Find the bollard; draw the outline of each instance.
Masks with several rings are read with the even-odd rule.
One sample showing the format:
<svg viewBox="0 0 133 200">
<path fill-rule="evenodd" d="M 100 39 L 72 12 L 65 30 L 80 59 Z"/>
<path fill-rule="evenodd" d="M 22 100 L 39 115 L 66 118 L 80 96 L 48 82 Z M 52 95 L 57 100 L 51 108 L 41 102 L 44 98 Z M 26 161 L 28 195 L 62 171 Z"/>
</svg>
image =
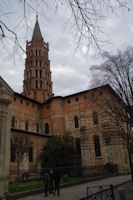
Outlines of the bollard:
<svg viewBox="0 0 133 200">
<path fill-rule="evenodd" d="M 120 200 L 126 200 L 125 192 L 123 187 L 119 188 L 118 188 Z"/>
</svg>

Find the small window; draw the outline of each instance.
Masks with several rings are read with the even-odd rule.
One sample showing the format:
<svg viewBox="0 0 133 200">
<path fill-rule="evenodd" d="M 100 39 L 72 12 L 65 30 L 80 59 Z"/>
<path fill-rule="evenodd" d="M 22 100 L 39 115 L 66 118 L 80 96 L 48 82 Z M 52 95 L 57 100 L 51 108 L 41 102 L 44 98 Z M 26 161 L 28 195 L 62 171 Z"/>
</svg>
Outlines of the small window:
<svg viewBox="0 0 133 200">
<path fill-rule="evenodd" d="M 94 125 L 97 125 L 98 123 L 98 113 L 97 112 L 93 112 L 93 121 Z"/>
<path fill-rule="evenodd" d="M 14 128 L 15 126 L 15 117 L 12 117 L 11 123 L 11 127 Z"/>
<path fill-rule="evenodd" d="M 78 98 L 76 98 L 75 101 L 78 101 Z"/>
<path fill-rule="evenodd" d="M 39 124 L 37 122 L 36 130 L 37 128 L 37 132 L 39 132 Z"/>
<path fill-rule="evenodd" d="M 40 88 L 42 88 L 42 81 L 40 81 Z"/>
<path fill-rule="evenodd" d="M 14 101 L 16 101 L 16 97 L 14 97 Z"/>
<path fill-rule="evenodd" d="M 38 88 L 38 82 L 36 80 L 36 88 Z"/>
<path fill-rule="evenodd" d="M 27 120 L 26 119 L 25 126 L 25 130 L 28 130 L 29 127 L 27 126 L 29 125 Z"/>
<path fill-rule="evenodd" d="M 39 50 L 39 56 L 41 56 L 41 50 Z"/>
<path fill-rule="evenodd" d="M 72 101 L 68 100 L 68 104 L 70 104 L 70 102 Z"/>
<path fill-rule="evenodd" d="M 45 134 L 49 134 L 49 124 L 47 123 L 45 123 Z"/>
<path fill-rule="evenodd" d="M 28 101 L 27 103 L 27 107 L 29 105 Z"/>
<path fill-rule="evenodd" d="M 21 105 L 23 102 L 22 98 L 20 101 Z"/>
<path fill-rule="evenodd" d="M 99 93 L 99 94 L 101 97 L 103 93 L 102 92 L 101 90 Z"/>
<path fill-rule="evenodd" d="M 40 69 L 40 79 L 42 76 L 42 71 Z"/>
<path fill-rule="evenodd" d="M 39 65 L 41 68 L 41 61 L 39 61 Z"/>
<path fill-rule="evenodd" d="M 48 104 L 47 109 L 49 109 L 49 105 Z"/>
<path fill-rule="evenodd" d="M 30 147 L 29 150 L 29 162 L 33 162 L 33 147 Z"/>
<path fill-rule="evenodd" d="M 76 115 L 74 118 L 74 122 L 75 128 L 79 128 L 79 124 L 78 117 Z"/>
<path fill-rule="evenodd" d="M 98 135 L 97 135 L 95 137 L 94 135 L 94 140 L 95 154 L 96 158 L 97 157 L 101 156 L 101 151 L 100 144 L 100 140 Z"/>
</svg>

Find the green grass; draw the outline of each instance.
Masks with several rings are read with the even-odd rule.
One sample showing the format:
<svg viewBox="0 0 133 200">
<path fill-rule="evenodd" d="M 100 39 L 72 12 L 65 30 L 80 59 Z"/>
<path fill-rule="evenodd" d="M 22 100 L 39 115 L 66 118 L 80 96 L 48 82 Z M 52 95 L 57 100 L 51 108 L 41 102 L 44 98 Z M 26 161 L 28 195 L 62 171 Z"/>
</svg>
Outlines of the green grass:
<svg viewBox="0 0 133 200">
<path fill-rule="evenodd" d="M 42 181 L 34 182 L 36 181 L 32 182 L 28 182 L 20 183 L 18 188 L 18 192 L 17 189 L 16 184 L 10 184 L 9 187 L 9 193 L 22 192 L 23 191 L 35 189 L 44 187 L 44 185 Z"/>
<path fill-rule="evenodd" d="M 32 182 L 24 182 L 19 184 L 18 191 L 17 190 L 16 184 L 9 184 L 9 193 L 13 193 L 25 191 L 35 189 L 44 187 L 44 185 L 43 181 L 40 181 L 36 182 L 38 181 L 34 181 Z M 79 181 L 83 179 L 84 178 L 79 177 L 77 178 L 68 178 L 68 180 L 66 181 L 61 180 L 60 184 L 61 182 L 61 184 L 64 183 L 69 183 Z"/>
</svg>

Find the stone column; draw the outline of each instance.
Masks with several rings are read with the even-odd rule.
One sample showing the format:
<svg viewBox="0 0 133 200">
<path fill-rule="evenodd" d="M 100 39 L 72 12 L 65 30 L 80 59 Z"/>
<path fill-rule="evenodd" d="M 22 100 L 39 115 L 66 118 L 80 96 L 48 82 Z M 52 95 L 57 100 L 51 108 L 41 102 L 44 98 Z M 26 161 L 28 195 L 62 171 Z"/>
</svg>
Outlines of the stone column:
<svg viewBox="0 0 133 200">
<path fill-rule="evenodd" d="M 5 199 L 8 192 L 9 173 L 10 154 L 10 124 L 11 120 L 10 113 L 9 105 L 11 101 L 11 96 L 13 93 L 12 89 L 8 86 L 4 80 L 0 77 L 0 200 L 1 200 Z"/>
</svg>

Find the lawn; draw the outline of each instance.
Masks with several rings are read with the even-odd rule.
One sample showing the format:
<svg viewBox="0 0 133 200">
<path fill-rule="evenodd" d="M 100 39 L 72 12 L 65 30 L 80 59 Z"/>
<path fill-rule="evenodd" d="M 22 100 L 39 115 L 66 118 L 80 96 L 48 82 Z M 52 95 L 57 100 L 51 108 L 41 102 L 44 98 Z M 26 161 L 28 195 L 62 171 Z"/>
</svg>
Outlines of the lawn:
<svg viewBox="0 0 133 200">
<path fill-rule="evenodd" d="M 13 193 L 20 192 L 28 190 L 31 190 L 39 188 L 43 188 L 44 186 L 44 185 L 43 181 L 32 181 L 28 182 L 24 182 L 19 184 L 18 190 L 17 192 L 17 188 L 16 184 L 9 184 L 9 193 Z M 76 178 L 72 178 L 64 177 L 66 178 L 62 178 L 60 183 L 62 184 L 65 183 L 70 183 L 82 180 L 83 178 L 80 177 Z"/>
<path fill-rule="evenodd" d="M 44 185 L 42 181 L 37 181 L 39 182 L 36 181 L 32 181 L 34 182 L 27 182 L 21 183 L 19 184 L 18 191 L 17 190 L 17 185 L 15 184 L 10 184 L 9 187 L 9 193 L 22 192 L 23 191 L 35 189 L 44 187 Z"/>
</svg>

